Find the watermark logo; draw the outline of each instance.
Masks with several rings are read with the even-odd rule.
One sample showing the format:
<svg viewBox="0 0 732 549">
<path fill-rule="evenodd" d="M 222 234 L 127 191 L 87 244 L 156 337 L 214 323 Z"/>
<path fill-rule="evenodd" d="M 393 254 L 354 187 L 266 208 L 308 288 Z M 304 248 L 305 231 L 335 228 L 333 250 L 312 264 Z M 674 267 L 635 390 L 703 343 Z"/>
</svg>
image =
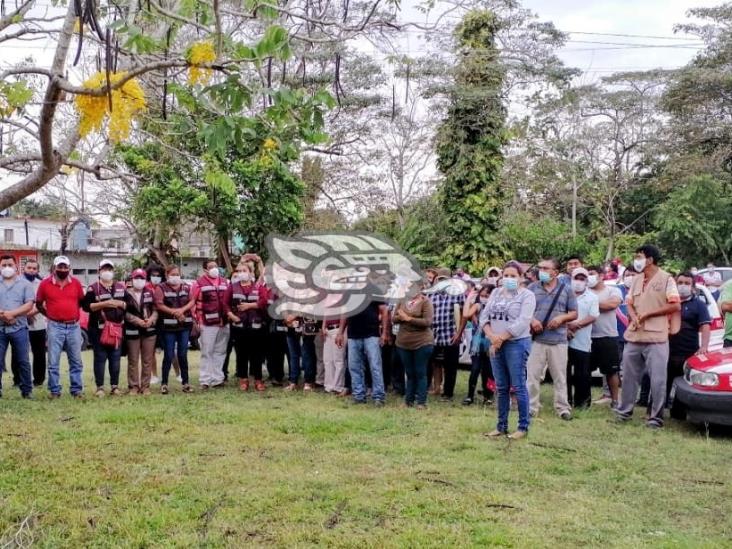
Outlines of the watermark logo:
<svg viewBox="0 0 732 549">
<path fill-rule="evenodd" d="M 270 255 L 266 270 L 268 283 L 277 296 L 268 309 L 273 318 L 281 319 L 287 315 L 302 316 L 318 319 L 352 316 L 363 310 L 373 301 L 388 303 L 412 297 L 421 290 L 420 264 L 412 257 L 387 238 L 367 233 L 351 232 L 347 233 L 327 232 L 318 233 L 312 232 L 290 237 L 275 235 L 268 236 L 266 243 Z"/>
</svg>

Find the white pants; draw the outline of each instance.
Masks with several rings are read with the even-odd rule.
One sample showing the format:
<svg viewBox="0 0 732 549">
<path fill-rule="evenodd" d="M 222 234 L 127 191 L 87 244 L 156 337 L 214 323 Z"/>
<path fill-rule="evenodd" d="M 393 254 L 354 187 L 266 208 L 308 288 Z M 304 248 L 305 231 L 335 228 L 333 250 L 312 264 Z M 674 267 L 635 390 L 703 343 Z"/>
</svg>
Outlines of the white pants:
<svg viewBox="0 0 732 549">
<path fill-rule="evenodd" d="M 319 331 L 315 338 L 316 360 L 316 384 L 321 385 L 325 385 L 324 346 L 324 342 L 325 338 L 320 331 Z"/>
<path fill-rule="evenodd" d="M 201 325 L 200 332 L 199 342 L 201 353 L 199 379 L 199 383 L 203 385 L 214 386 L 224 382 L 223 365 L 225 359 L 230 330 L 228 325 L 223 327 Z"/>
<path fill-rule="evenodd" d="M 324 341 L 323 353 L 324 369 L 324 385 L 326 391 L 339 392 L 345 390 L 345 379 L 346 367 L 345 360 L 346 346 L 344 337 L 344 345 L 341 349 L 337 346 L 335 341 L 339 330 L 336 328 L 327 331 Z"/>
</svg>

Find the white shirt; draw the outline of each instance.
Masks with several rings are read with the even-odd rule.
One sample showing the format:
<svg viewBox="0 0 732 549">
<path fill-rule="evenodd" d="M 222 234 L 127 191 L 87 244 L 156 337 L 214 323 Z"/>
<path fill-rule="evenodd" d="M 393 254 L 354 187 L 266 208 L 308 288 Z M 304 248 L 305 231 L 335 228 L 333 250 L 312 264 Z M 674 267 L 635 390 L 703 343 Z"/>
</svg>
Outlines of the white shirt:
<svg viewBox="0 0 732 549">
<path fill-rule="evenodd" d="M 600 316 L 599 305 L 599 300 L 596 294 L 590 290 L 586 290 L 583 294 L 576 295 L 578 310 L 577 322 L 583 320 L 589 316 L 596 318 Z M 570 348 L 585 352 L 590 352 L 592 343 L 591 341 L 592 327 L 592 323 L 574 332 L 574 337 L 570 339 L 568 345 Z"/>
</svg>

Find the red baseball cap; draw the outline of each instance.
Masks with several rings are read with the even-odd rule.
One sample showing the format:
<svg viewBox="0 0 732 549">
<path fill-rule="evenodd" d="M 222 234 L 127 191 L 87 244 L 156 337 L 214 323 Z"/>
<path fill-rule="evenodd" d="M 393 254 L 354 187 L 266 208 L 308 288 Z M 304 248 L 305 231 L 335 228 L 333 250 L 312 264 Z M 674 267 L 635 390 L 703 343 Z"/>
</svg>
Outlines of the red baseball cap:
<svg viewBox="0 0 732 549">
<path fill-rule="evenodd" d="M 147 279 L 147 275 L 144 269 L 139 268 L 134 270 L 131 274 L 131 278 L 137 278 L 139 277 Z"/>
</svg>

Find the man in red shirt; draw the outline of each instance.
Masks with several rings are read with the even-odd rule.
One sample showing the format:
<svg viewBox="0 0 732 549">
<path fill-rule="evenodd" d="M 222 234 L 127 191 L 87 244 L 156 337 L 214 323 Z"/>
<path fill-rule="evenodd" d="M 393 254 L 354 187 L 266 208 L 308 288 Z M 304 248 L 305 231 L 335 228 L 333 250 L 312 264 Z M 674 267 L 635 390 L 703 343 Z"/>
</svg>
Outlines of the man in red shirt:
<svg viewBox="0 0 732 549">
<path fill-rule="evenodd" d="M 70 382 L 70 390 L 73 398 L 82 398 L 83 385 L 82 380 L 83 364 L 81 358 L 82 337 L 79 322 L 80 303 L 84 297 L 84 290 L 80 282 L 70 275 L 70 260 L 65 256 L 57 256 L 53 262 L 53 272 L 39 284 L 36 297 L 36 308 L 47 317 L 48 365 L 48 387 L 52 398 L 59 398 L 62 390 L 59 367 L 61 352 L 66 351 L 69 364 Z"/>
</svg>

